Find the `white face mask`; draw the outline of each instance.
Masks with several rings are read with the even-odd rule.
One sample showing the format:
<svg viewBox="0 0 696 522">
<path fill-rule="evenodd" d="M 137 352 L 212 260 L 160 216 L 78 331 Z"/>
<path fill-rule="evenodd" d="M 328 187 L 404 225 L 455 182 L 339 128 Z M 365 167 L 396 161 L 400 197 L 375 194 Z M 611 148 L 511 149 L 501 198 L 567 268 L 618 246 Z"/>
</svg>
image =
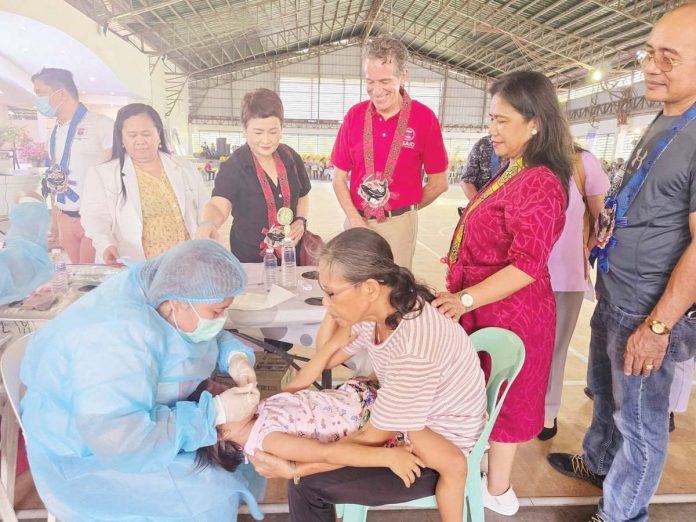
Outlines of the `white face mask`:
<svg viewBox="0 0 696 522">
<path fill-rule="evenodd" d="M 198 318 L 198 324 L 193 332 L 185 332 L 179 328 L 173 307 L 172 310 L 173 318 L 177 329 L 180 335 L 187 341 L 191 343 L 197 343 L 210 340 L 216 337 L 218 334 L 224 327 L 226 320 L 224 316 L 217 319 L 206 319 L 201 317 L 195 308 L 192 303 L 188 303 L 191 307 Z"/>
</svg>

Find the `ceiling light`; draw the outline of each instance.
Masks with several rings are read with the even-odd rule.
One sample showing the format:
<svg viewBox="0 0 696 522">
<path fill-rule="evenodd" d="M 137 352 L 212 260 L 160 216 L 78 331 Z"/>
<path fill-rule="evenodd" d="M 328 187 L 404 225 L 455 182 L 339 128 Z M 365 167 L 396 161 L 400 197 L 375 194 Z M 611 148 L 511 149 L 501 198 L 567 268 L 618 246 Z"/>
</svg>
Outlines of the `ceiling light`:
<svg viewBox="0 0 696 522">
<path fill-rule="evenodd" d="M 109 95 L 110 94 L 112 96 L 116 95 L 115 94 L 115 92 L 114 91 L 110 91 Z"/>
<path fill-rule="evenodd" d="M 90 81 L 94 82 L 95 81 L 95 77 L 94 76 L 90 76 L 89 78 L 89 82 Z"/>
<path fill-rule="evenodd" d="M 603 78 L 603 74 L 601 70 L 599 69 L 594 69 L 592 73 L 592 80 L 598 82 L 602 80 Z"/>
<path fill-rule="evenodd" d="M 3 93 L 2 89 L 1 91 L 0 89 L 0 95 L 4 94 Z"/>
</svg>

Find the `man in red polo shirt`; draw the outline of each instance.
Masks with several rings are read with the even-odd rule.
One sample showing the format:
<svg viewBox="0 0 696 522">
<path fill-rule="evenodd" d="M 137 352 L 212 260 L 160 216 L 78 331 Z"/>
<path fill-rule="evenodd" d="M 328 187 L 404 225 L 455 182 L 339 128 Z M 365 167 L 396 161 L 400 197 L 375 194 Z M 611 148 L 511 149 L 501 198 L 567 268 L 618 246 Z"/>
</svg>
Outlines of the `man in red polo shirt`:
<svg viewBox="0 0 696 522">
<path fill-rule="evenodd" d="M 333 187 L 339 202 L 345 213 L 349 227 L 368 227 L 376 231 L 389 242 L 397 264 L 411 269 L 416 240 L 418 223 L 417 210 L 426 206 L 447 190 L 448 184 L 446 174 L 448 163 L 440 126 L 436 116 L 428 107 L 410 98 L 403 88 L 408 72 L 406 67 L 408 52 L 403 43 L 393 37 L 382 35 L 369 40 L 363 51 L 363 69 L 370 100 L 356 104 L 347 112 L 336 139 L 331 158 L 335 168 Z M 428 176 L 423 186 L 423 169 Z"/>
</svg>

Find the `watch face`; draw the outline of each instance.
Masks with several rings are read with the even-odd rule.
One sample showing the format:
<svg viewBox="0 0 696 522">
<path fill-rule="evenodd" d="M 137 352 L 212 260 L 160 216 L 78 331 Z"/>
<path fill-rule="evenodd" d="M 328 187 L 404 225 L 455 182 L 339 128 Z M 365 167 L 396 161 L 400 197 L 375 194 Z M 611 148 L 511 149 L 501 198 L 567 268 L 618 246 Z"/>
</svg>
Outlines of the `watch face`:
<svg viewBox="0 0 696 522">
<path fill-rule="evenodd" d="M 655 322 L 650 325 L 651 330 L 655 333 L 660 335 L 665 333 L 665 325 L 662 325 L 664 324 L 657 322 Z"/>
<path fill-rule="evenodd" d="M 474 300 L 472 296 L 471 295 L 467 293 L 463 293 L 460 298 L 461 303 L 466 307 L 470 307 L 474 305 Z"/>
</svg>

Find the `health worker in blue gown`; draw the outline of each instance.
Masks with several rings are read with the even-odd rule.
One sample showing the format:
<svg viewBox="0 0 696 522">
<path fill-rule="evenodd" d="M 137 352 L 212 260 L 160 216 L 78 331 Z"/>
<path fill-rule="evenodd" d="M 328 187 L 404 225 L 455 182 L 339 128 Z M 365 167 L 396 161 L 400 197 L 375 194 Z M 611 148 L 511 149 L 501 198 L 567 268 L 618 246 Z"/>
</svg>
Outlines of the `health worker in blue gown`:
<svg viewBox="0 0 696 522">
<path fill-rule="evenodd" d="M 158 257 L 118 273 L 78 301 L 33 335 L 21 368 L 21 379 L 27 389 L 20 406 L 30 466 L 38 492 L 50 512 L 62 521 L 236 521 L 239 502 L 246 502 L 254 518 L 263 518 L 256 501 L 263 493 L 264 481 L 248 466 L 241 466 L 234 474 L 212 466 L 200 467 L 195 464 L 196 449 L 216 443 L 216 426 L 249 414 L 259 400 L 256 386 L 249 395 L 232 388 L 213 398 L 206 390 L 197 403 L 186 399 L 216 368 L 229 373 L 239 386 L 255 383 L 254 354 L 223 329 L 226 308 L 246 287 L 247 277 L 239 261 L 225 248 L 211 240 L 195 240 L 180 244 Z"/>
</svg>

